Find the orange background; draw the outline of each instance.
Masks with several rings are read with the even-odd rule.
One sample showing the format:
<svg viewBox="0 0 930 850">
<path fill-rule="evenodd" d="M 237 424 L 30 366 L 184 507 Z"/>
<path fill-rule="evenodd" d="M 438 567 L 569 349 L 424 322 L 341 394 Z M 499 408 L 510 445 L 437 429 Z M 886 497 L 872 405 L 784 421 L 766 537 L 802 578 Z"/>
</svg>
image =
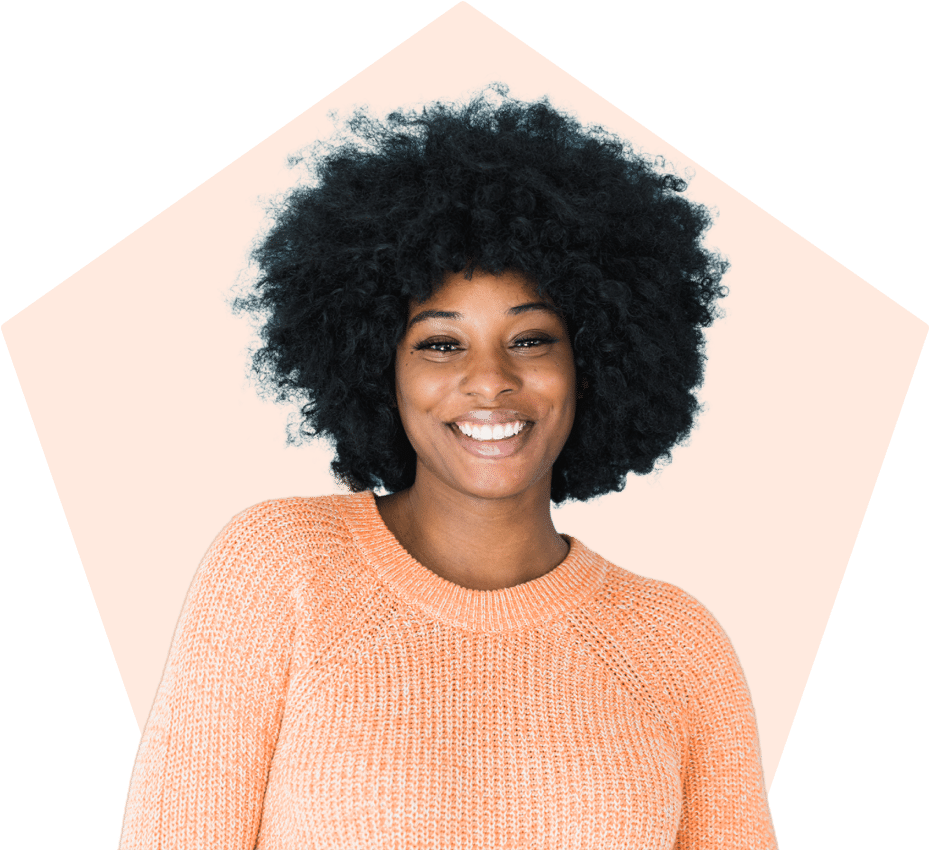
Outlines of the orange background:
<svg viewBox="0 0 930 850">
<path fill-rule="evenodd" d="M 187 585 L 201 555 L 222 524 L 244 506 L 269 497 L 332 492 L 325 448 L 286 449 L 283 445 L 285 410 L 259 402 L 244 375 L 251 329 L 229 315 L 223 297 L 244 267 L 249 246 L 262 221 L 260 198 L 288 186 L 296 176 L 284 168 L 286 155 L 330 131 L 327 111 L 369 102 L 377 111 L 443 97 L 458 98 L 492 80 L 505 80 L 518 98 L 548 94 L 555 105 L 602 124 L 695 174 L 689 195 L 721 211 L 709 241 L 730 258 L 728 316 L 709 332 L 706 411 L 692 440 L 659 476 L 633 480 L 625 493 L 555 512 L 555 525 L 627 569 L 675 582 L 706 603 L 727 629 L 743 662 L 756 704 L 767 780 L 772 778 L 928 327 L 465 4 L 459 5 L 18 315 L 2 328 L 136 715 L 141 724 L 150 706 Z M 442 60 L 475 43 L 485 48 L 458 65 Z"/>
</svg>

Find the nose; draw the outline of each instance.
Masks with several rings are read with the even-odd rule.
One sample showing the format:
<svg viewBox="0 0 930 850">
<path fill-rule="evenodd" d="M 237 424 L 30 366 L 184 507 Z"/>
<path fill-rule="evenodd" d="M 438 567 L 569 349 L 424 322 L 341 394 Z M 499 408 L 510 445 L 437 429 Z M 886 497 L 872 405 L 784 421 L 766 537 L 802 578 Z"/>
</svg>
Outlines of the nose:
<svg viewBox="0 0 930 850">
<path fill-rule="evenodd" d="M 522 383 L 517 366 L 507 352 L 495 347 L 478 348 L 474 346 L 463 362 L 463 373 L 461 377 L 459 388 L 463 394 L 480 396 L 490 400 L 505 392 L 515 392 L 519 390 Z"/>
</svg>

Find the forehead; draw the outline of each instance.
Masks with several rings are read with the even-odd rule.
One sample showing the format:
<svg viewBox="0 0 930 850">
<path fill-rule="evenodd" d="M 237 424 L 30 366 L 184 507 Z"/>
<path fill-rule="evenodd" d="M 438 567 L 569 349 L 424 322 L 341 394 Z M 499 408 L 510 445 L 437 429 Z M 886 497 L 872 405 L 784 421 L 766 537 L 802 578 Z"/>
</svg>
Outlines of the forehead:
<svg viewBox="0 0 930 850">
<path fill-rule="evenodd" d="M 493 304 L 500 309 L 503 316 L 516 316 L 529 311 L 549 312 L 560 318 L 560 313 L 552 299 L 540 293 L 535 283 L 519 272 L 507 272 L 497 275 L 476 271 L 471 279 L 466 279 L 464 273 L 446 273 L 443 280 L 426 300 L 421 302 L 411 301 L 408 311 L 408 330 L 413 326 L 429 319 L 461 320 L 467 317 L 458 308 L 468 310 L 471 306 L 489 307 Z"/>
<path fill-rule="evenodd" d="M 497 275 L 479 270 L 474 271 L 470 278 L 466 278 L 464 272 L 446 272 L 427 299 L 421 302 L 411 301 L 409 305 L 409 316 L 420 306 L 431 306 L 438 302 L 467 299 L 471 297 L 482 298 L 491 297 L 502 300 L 511 300 L 523 298 L 544 301 L 554 306 L 552 299 L 540 293 L 535 283 L 528 277 L 520 272 L 508 270 Z"/>
</svg>

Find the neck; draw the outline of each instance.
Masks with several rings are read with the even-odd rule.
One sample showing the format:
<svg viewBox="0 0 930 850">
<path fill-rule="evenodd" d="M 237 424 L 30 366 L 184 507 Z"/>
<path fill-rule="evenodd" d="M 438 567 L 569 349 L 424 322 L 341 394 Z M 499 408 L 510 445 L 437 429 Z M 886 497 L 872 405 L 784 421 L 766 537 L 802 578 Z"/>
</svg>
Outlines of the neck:
<svg viewBox="0 0 930 850">
<path fill-rule="evenodd" d="M 410 489 L 377 500 L 378 508 L 386 525 L 411 556 L 439 576 L 463 587 L 481 590 L 494 590 L 515 586 L 539 577 L 555 568 L 568 554 L 568 543 L 555 531 L 550 512 L 550 481 L 549 477 L 522 493 L 502 499 L 484 499 L 472 497 L 432 481 L 429 476 L 419 476 Z"/>
</svg>

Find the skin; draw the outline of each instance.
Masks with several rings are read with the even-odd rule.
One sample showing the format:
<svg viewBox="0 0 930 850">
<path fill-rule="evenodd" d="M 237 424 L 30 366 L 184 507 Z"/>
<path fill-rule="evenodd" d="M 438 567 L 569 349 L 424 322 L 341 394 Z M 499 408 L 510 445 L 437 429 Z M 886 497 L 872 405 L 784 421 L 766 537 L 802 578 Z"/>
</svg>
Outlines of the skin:
<svg viewBox="0 0 930 850">
<path fill-rule="evenodd" d="M 514 315 L 510 308 L 545 300 L 526 277 L 510 271 L 498 276 L 475 270 L 471 280 L 450 272 L 428 301 L 410 304 L 407 329 L 396 351 L 395 380 L 396 403 L 402 424 L 417 456 L 415 483 L 408 489 L 376 500 L 384 523 L 413 558 L 443 578 L 470 589 L 489 590 L 511 587 L 539 577 L 556 567 L 569 553 L 568 541 L 555 531 L 550 512 L 552 467 L 572 430 L 576 403 L 576 373 L 567 328 L 555 310 L 529 309 Z M 475 409 L 516 409 L 532 422 L 518 450 L 505 458 L 476 457 L 464 449 L 450 423 Z M 425 310 L 456 312 L 459 318 L 426 317 L 412 323 Z M 417 349 L 422 342 L 432 343 L 432 348 Z M 527 342 L 546 337 L 552 342 Z"/>
</svg>

